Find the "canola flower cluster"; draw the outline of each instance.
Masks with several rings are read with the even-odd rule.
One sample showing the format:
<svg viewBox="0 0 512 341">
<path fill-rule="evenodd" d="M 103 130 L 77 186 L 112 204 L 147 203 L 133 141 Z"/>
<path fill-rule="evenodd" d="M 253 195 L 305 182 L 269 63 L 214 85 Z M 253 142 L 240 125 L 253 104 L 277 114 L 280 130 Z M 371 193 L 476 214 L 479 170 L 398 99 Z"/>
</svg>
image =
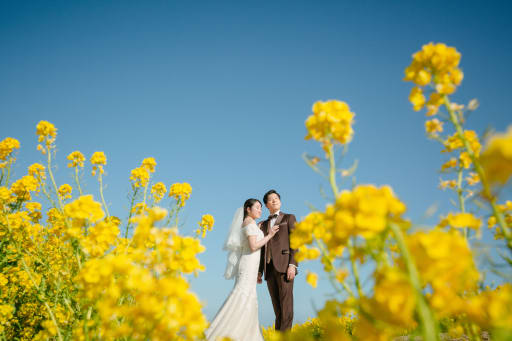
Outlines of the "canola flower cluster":
<svg viewBox="0 0 512 341">
<path fill-rule="evenodd" d="M 441 188 L 452 188 L 456 195 L 455 209 L 440 217 L 438 225 L 430 229 L 419 228 L 403 217 L 407 206 L 397 198 L 389 186 L 355 185 L 349 190 L 338 191 L 337 175 L 344 177 L 352 174 L 355 169 L 341 170 L 335 166 L 335 150 L 329 143 L 338 121 L 323 119 L 321 128 L 317 129 L 317 119 L 306 120 L 307 139 L 313 138 L 321 143 L 330 167 L 325 171 L 321 170 L 319 157 L 305 158 L 310 166 L 329 180 L 334 199 L 324 210 L 315 210 L 299 221 L 290 236 L 291 247 L 297 248 L 296 258 L 298 262 L 320 259 L 329 280 L 338 294 L 337 298 L 326 302 L 316 317 L 318 332 L 298 332 L 298 329 L 276 336 L 267 332 L 266 339 L 337 340 L 391 340 L 401 335 L 421 334 L 424 340 L 440 340 L 441 330 L 456 338 L 468 337 L 479 341 L 482 330 L 490 332 L 493 340 L 507 340 L 512 338 L 512 313 L 510 277 L 503 276 L 504 283 L 493 289 L 483 285 L 483 276 L 477 266 L 472 241 L 481 238 L 483 218 L 471 212 L 473 198 L 480 197 L 479 208 L 489 209 L 487 224 L 496 239 L 505 239 L 506 247 L 511 252 L 512 205 L 509 200 L 502 204 L 497 203 L 500 189 L 507 185 L 512 174 L 511 159 L 512 127 L 506 133 L 492 135 L 483 147 L 476 131 L 464 129 L 465 112 L 475 110 L 479 103 L 474 99 L 466 106 L 452 103 L 449 96 L 455 92 L 464 77 L 459 65 L 461 55 L 454 47 L 430 43 L 414 54 L 412 64 L 405 69 L 405 80 L 415 83 L 409 98 L 416 111 L 427 108 L 427 116 L 439 115 L 425 122 L 427 137 L 442 143 L 442 153 L 452 155 L 441 167 L 441 172 L 447 174 L 456 173 L 454 179 L 441 180 Z M 306 281 L 314 288 L 322 284 L 317 273 L 306 270 Z M 349 329 L 331 322 L 352 315 Z M 360 268 L 365 267 L 371 271 L 371 278 L 362 278 Z M 512 264 L 512 258 L 502 253 L 506 264 Z M 314 109 L 315 114 L 328 110 Z M 448 115 L 439 114 L 444 107 Z M 350 138 L 337 143 L 346 144 Z M 425 96 L 426 91 L 430 92 L 428 100 Z"/>
<path fill-rule="evenodd" d="M 327 205 L 325 212 L 312 212 L 296 225 L 293 233 L 290 238 L 291 247 L 299 249 L 296 256 L 299 261 L 305 259 L 315 259 L 321 255 L 317 248 L 307 248 L 306 244 L 312 244 L 314 240 L 319 241 L 326 246 L 328 253 L 335 256 L 341 256 L 351 238 L 360 237 L 368 239 L 376 236 L 385 230 L 388 220 L 401 221 L 401 216 L 405 211 L 406 207 L 394 194 L 390 186 L 383 186 L 379 188 L 373 185 L 358 185 L 351 191 L 346 190 L 341 192 L 336 199 L 335 203 Z"/>
<path fill-rule="evenodd" d="M 318 101 L 312 106 L 313 115 L 309 116 L 305 123 L 308 133 L 305 139 L 313 139 L 322 143 L 325 150 L 333 143 L 345 144 L 351 141 L 353 133 L 352 124 L 354 116 L 349 107 L 345 102 L 334 100 L 330 100 L 325 102 Z"/>
<path fill-rule="evenodd" d="M 166 189 L 161 181 L 151 186 L 152 205 L 146 195 L 150 182 L 141 176 L 131 182 L 143 186 L 144 196 L 133 193 L 131 204 L 140 208 L 127 222 L 109 214 L 102 192 L 102 177 L 107 160 L 105 153 L 96 151 L 90 159 L 93 175 L 98 175 L 102 202 L 97 202 L 93 196 L 82 192 L 80 180 L 86 159 L 81 152 L 75 151 L 68 155 L 68 167 L 75 169 L 75 189 L 69 184 L 57 185 L 54 181 L 51 157 L 54 152 L 57 129 L 50 122 L 42 121 L 37 125 L 36 133 L 42 146 L 38 147 L 48 159 L 47 166 L 37 163 L 28 166 L 28 173 L 13 182 L 10 178 L 15 151 L 21 146 L 17 140 L 8 138 L 0 142 L 1 160 L 5 166 L 0 171 L 0 301 L 0 338 L 12 340 L 139 340 L 166 340 L 170 339 L 191 340 L 202 338 L 208 322 L 202 312 L 202 303 L 191 290 L 186 275 L 196 275 L 205 269 L 196 256 L 206 250 L 197 238 L 181 234 L 177 225 L 161 224 L 169 215 L 167 210 L 154 205 L 163 199 Z M 155 172 L 156 162 L 152 157 L 143 160 L 140 168 L 151 174 Z M 211 215 L 205 215 L 202 219 L 204 228 L 211 230 L 215 221 Z M 132 236 L 122 236 L 122 230 L 134 224 Z M 189 198 L 191 189 L 189 184 L 188 194 L 183 201 Z M 46 202 L 37 200 L 41 196 L 46 197 Z"/>
<path fill-rule="evenodd" d="M 482 166 L 489 182 L 493 184 L 499 184 L 503 185 L 506 184 L 512 175 L 512 126 L 509 126 L 507 132 L 502 134 L 496 134 L 489 139 L 484 152 L 481 157 Z"/>
<path fill-rule="evenodd" d="M 444 95 L 449 95 L 454 93 L 457 87 L 462 81 L 464 75 L 458 66 L 462 55 L 454 48 L 441 43 L 436 44 L 430 43 L 423 46 L 421 51 L 414 53 L 411 65 L 406 68 L 404 80 L 412 82 L 416 85 L 411 91 L 409 98 L 414 107 L 414 111 L 419 111 L 426 105 L 428 110 L 427 115 L 431 116 L 436 114 L 439 108 L 444 102 Z M 425 98 L 423 87 L 432 86 L 433 90 L 430 95 L 428 101 Z"/>
<path fill-rule="evenodd" d="M 450 102 L 450 97 L 464 78 L 459 66 L 461 55 L 454 47 L 430 43 L 414 54 L 412 63 L 405 71 L 405 80 L 415 83 L 409 98 L 416 111 L 426 107 L 428 116 L 438 115 L 424 123 L 427 137 L 441 143 L 443 155 L 451 155 L 440 167 L 442 174 L 456 174 L 453 178 L 441 181 L 440 188 L 451 188 L 456 196 L 455 208 L 447 209 L 435 227 L 427 229 L 415 225 L 403 217 L 407 208 L 389 186 L 353 185 L 350 189 L 338 190 L 337 176 L 347 177 L 354 173 L 357 164 L 348 169 L 337 169 L 335 153 L 338 147 L 346 152 L 353 135 L 353 114 L 346 103 L 335 100 L 314 103 L 313 114 L 306 119 L 307 138 L 318 141 L 325 152 L 329 167 L 325 175 L 319 156 L 305 159 L 312 168 L 329 179 L 333 199 L 324 210 L 316 209 L 297 223 L 290 237 L 291 247 L 298 249 L 296 261 L 320 260 L 337 295 L 326 303 L 315 317 L 285 333 L 278 333 L 271 327 L 262 330 L 265 340 L 391 340 L 401 335 L 420 334 L 427 341 L 439 340 L 441 331 L 458 338 L 479 339 L 482 331 L 490 332 L 494 341 L 512 339 L 512 286 L 505 272 L 504 282 L 494 288 L 484 287 L 482 273 L 475 262 L 474 240 L 479 241 L 484 214 L 494 237 L 506 251 L 512 252 L 512 203 L 499 197 L 512 176 L 511 157 L 512 127 L 504 134 L 492 134 L 483 147 L 478 132 L 465 129 L 466 112 L 476 110 L 478 103 L 474 99 L 467 106 Z M 95 152 L 90 159 L 92 175 L 98 178 L 101 202 L 83 191 L 80 181 L 86 159 L 82 153 L 75 151 L 68 155 L 68 167 L 74 169 L 74 186 L 55 183 L 52 164 L 57 130 L 50 122 L 42 121 L 36 127 L 39 143 L 38 148 L 47 158 L 46 166 L 36 163 L 28 167 L 27 174 L 12 181 L 12 167 L 20 142 L 6 137 L 0 144 L 0 338 L 20 340 L 116 340 L 135 340 L 202 339 L 208 323 L 201 311 L 201 302 L 190 289 L 187 277 L 205 270 L 196 256 L 205 250 L 197 236 L 205 236 L 215 223 L 210 214 L 202 215 L 195 237 L 181 235 L 178 220 L 179 212 L 190 198 L 192 187 L 187 183 L 173 183 L 168 190 L 163 182 L 152 183 L 157 164 L 154 158 L 147 158 L 129 174 L 132 191 L 128 219 L 124 221 L 110 214 L 103 194 L 103 177 L 107 159 L 103 152 Z M 323 285 L 319 275 L 306 269 L 305 279 L 313 288 Z M 169 210 L 155 206 L 165 199 L 174 198 Z M 508 271 L 512 262 L 508 253 L 500 254 Z M 472 213 L 474 197 L 478 199 L 480 217 Z M 367 278 L 362 277 L 362 266 L 370 270 Z M 47 198 L 45 205 L 35 199 L 42 196 Z"/>
<path fill-rule="evenodd" d="M 196 235 L 201 235 L 204 239 L 207 231 L 211 231 L 214 224 L 214 219 L 212 215 L 206 214 L 207 215 L 203 215 L 201 220 L 198 224 L 200 228 L 196 230 Z"/>
<path fill-rule="evenodd" d="M 498 134 L 492 134 L 483 148 L 478 132 L 464 128 L 468 112 L 476 110 L 479 102 L 475 99 L 471 100 L 467 106 L 451 102 L 449 95 L 453 94 L 463 77 L 459 67 L 461 54 L 453 47 L 449 47 L 443 44 L 435 44 L 431 43 L 423 46 L 422 50 L 415 53 L 411 65 L 405 69 L 405 80 L 413 82 L 416 86 L 412 90 L 410 99 L 417 111 L 423 108 L 425 102 L 421 88 L 431 84 L 436 89 L 431 94 L 427 106 L 427 116 L 437 115 L 441 107 L 445 108 L 447 114 L 444 119 L 440 120 L 436 118 L 425 122 L 425 127 L 428 137 L 440 142 L 443 146 L 442 153 L 449 153 L 453 155 L 441 166 L 441 173 L 453 175 L 452 179 L 441 179 L 440 185 L 441 189 L 450 188 L 456 193 L 458 205 L 461 213 L 465 213 L 466 201 L 475 198 L 478 194 L 487 201 L 490 206 L 492 213 L 490 219 L 498 224 L 495 235 L 506 240 L 509 249 L 512 249 L 512 231 L 505 212 L 499 209 L 497 194 L 500 188 L 507 184 L 512 174 L 512 127 L 509 127 L 506 133 Z M 470 225 L 462 226 L 465 236 L 469 237 L 471 233 L 468 229 L 475 229 Z M 447 131 L 447 123 L 453 132 Z M 480 233 L 477 227 L 475 234 Z"/>
<path fill-rule="evenodd" d="M 178 203 L 179 207 L 183 207 L 190 196 L 192 191 L 190 184 L 185 182 L 186 183 L 178 183 L 172 184 L 169 190 L 169 197 L 174 197 Z"/>
</svg>

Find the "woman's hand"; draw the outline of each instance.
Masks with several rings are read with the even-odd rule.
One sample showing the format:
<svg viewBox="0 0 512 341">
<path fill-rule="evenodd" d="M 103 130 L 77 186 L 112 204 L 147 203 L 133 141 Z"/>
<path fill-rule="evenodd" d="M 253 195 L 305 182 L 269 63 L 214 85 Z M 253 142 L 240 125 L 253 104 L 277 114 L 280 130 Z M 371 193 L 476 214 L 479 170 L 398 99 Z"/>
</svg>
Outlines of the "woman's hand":
<svg viewBox="0 0 512 341">
<path fill-rule="evenodd" d="M 271 238 L 279 231 L 279 225 L 274 225 L 270 230 L 268 234 L 269 234 Z"/>
</svg>

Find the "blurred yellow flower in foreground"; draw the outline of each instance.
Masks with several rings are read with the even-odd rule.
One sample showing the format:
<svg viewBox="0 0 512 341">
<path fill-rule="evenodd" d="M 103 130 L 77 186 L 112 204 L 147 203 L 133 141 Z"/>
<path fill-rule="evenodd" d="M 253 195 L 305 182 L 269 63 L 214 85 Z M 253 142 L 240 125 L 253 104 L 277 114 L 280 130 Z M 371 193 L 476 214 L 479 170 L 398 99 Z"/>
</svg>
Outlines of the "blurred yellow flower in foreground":
<svg viewBox="0 0 512 341">
<path fill-rule="evenodd" d="M 431 119 L 433 120 L 426 121 L 425 124 L 425 128 L 427 133 L 430 134 L 435 134 L 443 131 L 443 122 L 442 122 L 437 119 Z"/>
<path fill-rule="evenodd" d="M 509 180 L 512 175 L 512 126 L 510 126 L 505 134 L 497 134 L 491 137 L 487 143 L 485 149 L 482 153 L 481 158 L 481 163 L 487 178 L 491 184 L 504 184 Z"/>
<path fill-rule="evenodd" d="M 74 219 L 81 221 L 87 220 L 91 222 L 96 222 L 104 217 L 104 211 L 103 211 L 100 203 L 95 201 L 94 200 L 92 195 L 84 195 L 73 201 L 69 203 L 64 206 L 64 213 L 68 216 Z"/>
<path fill-rule="evenodd" d="M 458 213 L 454 214 L 450 212 L 445 218 L 444 217 L 438 225 L 442 227 L 449 226 L 457 228 L 462 228 L 467 227 L 476 230 L 478 230 L 482 224 L 481 219 L 475 217 L 470 213 Z"/>
<path fill-rule="evenodd" d="M 307 273 L 306 278 L 307 283 L 311 285 L 314 288 L 318 287 L 317 286 L 318 276 L 316 273 L 307 271 L 309 272 Z"/>
</svg>

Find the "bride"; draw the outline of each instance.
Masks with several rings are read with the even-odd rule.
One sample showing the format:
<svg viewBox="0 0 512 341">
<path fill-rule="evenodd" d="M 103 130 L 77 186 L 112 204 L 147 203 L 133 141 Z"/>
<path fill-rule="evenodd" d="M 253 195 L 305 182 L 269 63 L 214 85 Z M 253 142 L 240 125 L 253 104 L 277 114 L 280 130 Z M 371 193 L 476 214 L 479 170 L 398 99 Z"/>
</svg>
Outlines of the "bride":
<svg viewBox="0 0 512 341">
<path fill-rule="evenodd" d="M 219 337 L 229 337 L 234 340 L 263 340 L 259 325 L 258 312 L 258 306 L 256 288 L 258 271 L 260 259 L 260 248 L 266 244 L 279 230 L 278 226 L 273 227 L 266 237 L 254 221 L 261 216 L 262 204 L 258 199 L 247 199 L 244 204 L 243 208 L 239 208 L 234 215 L 229 234 L 223 248 L 229 252 L 226 270 L 224 275 L 226 279 L 236 278 L 234 287 L 204 334 L 208 340 L 215 340 Z"/>
</svg>

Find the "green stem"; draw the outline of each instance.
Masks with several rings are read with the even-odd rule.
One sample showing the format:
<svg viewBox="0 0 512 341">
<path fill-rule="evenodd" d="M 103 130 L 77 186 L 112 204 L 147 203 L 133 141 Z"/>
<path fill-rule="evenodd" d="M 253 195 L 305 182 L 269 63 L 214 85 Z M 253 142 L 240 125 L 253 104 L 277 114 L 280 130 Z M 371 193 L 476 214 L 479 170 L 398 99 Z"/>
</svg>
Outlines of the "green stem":
<svg viewBox="0 0 512 341">
<path fill-rule="evenodd" d="M 77 186 L 77 188 L 81 197 L 83 194 L 80 184 L 79 179 L 79 175 L 78 166 L 73 167 L 75 168 L 75 182 Z"/>
<path fill-rule="evenodd" d="M 12 163 L 10 159 L 8 164 L 7 171 L 7 176 L 5 184 L 6 187 L 9 187 L 9 184 L 11 172 L 11 167 Z"/>
<path fill-rule="evenodd" d="M 175 205 L 171 207 L 169 211 L 168 217 L 166 221 L 164 226 L 169 226 L 171 222 L 173 215 L 174 217 L 174 212 L 176 211 L 177 207 L 177 205 Z"/>
<path fill-rule="evenodd" d="M 149 180 L 148 182 L 144 188 L 144 192 L 143 201 L 144 205 L 146 205 L 147 195 L 147 189 L 149 185 Z"/>
<path fill-rule="evenodd" d="M 333 146 L 332 143 L 329 147 L 328 151 L 330 166 L 329 178 L 331 186 L 332 189 L 335 196 L 335 201 L 337 197 L 339 192 L 336 181 L 336 168 L 334 156 Z"/>
<path fill-rule="evenodd" d="M 133 209 L 136 196 L 138 192 L 139 187 L 136 187 L 132 185 L 133 193 L 130 204 L 129 212 L 129 216 L 128 216 L 126 229 L 125 234 L 125 238 L 128 238 L 128 232 L 131 225 L 131 218 L 133 213 Z"/>
<path fill-rule="evenodd" d="M 47 156 L 48 154 L 48 161 L 47 159 L 48 165 L 48 172 L 51 180 L 54 187 L 54 189 L 58 199 L 59 205 L 61 212 L 63 212 L 63 204 L 59 194 L 58 193 L 58 188 L 55 180 L 53 175 L 51 163 L 51 155 L 52 149 L 51 145 L 48 145 Z"/>
<path fill-rule="evenodd" d="M 438 340 L 437 333 L 437 328 L 433 314 L 427 303 L 423 294 L 419 274 L 405 241 L 405 238 L 401 229 L 396 223 L 388 223 L 394 235 L 406 266 L 410 283 L 415 293 L 417 305 L 418 313 L 420 319 L 424 341 L 434 341 Z"/>
<path fill-rule="evenodd" d="M 460 208 L 460 210 L 463 214 L 465 211 L 465 205 L 463 193 L 462 182 L 462 180 L 463 170 L 461 165 L 458 170 L 457 188 L 456 189 L 458 199 Z M 468 238 L 468 231 L 467 227 L 463 227 L 463 234 L 466 239 Z"/>
<path fill-rule="evenodd" d="M 100 187 L 100 194 L 102 201 L 104 208 L 105 206 L 105 212 L 106 210 L 107 217 L 111 217 L 110 216 L 107 205 L 106 204 L 103 193 L 103 189 L 102 174 L 100 170 L 99 173 L 99 178 L 98 176 Z"/>
<path fill-rule="evenodd" d="M 355 254 L 354 249 L 353 240 L 350 238 L 348 242 L 348 247 L 350 259 L 351 264 L 354 276 L 355 282 L 359 297 L 362 299 L 363 295 L 360 282 L 359 273 L 358 269 L 357 264 L 355 261 Z"/>
<path fill-rule="evenodd" d="M 40 185 L 43 191 L 43 192 L 47 198 L 54 208 L 58 209 L 56 202 L 52 199 L 50 194 L 46 189 L 45 185 L 41 179 L 39 178 Z"/>
<path fill-rule="evenodd" d="M 499 225 L 507 241 L 508 248 L 512 251 L 512 233 L 506 222 L 503 214 L 497 206 L 496 202 L 497 198 L 491 193 L 490 185 L 483 170 L 479 159 L 475 154 L 470 145 L 468 140 L 465 138 L 463 129 L 454 111 L 452 110 L 449 98 L 445 94 L 444 99 L 444 103 L 450 116 L 450 120 L 455 127 L 460 139 L 463 141 L 464 147 L 470 156 L 476 171 L 479 176 L 482 183 L 483 195 L 489 202 L 491 206 L 493 214 L 496 218 Z"/>
<path fill-rule="evenodd" d="M 329 260 L 329 264 L 332 268 L 332 270 L 328 272 L 327 273 L 331 282 L 331 283 L 335 289 L 339 291 L 339 289 L 336 283 L 339 283 L 336 279 L 336 272 L 337 270 L 334 264 L 330 261 L 329 254 L 325 247 L 321 241 L 315 238 L 315 240 L 321 251 L 323 257 L 324 257 Z M 348 294 L 353 298 L 355 297 L 354 293 L 353 292 L 347 284 L 344 281 L 340 283 L 343 287 Z"/>
<path fill-rule="evenodd" d="M 176 206 L 177 208 L 175 214 L 175 224 L 176 228 L 178 228 L 179 214 L 180 211 L 182 206 L 181 205 L 181 200 L 180 198 L 177 202 L 177 206 Z"/>
</svg>

